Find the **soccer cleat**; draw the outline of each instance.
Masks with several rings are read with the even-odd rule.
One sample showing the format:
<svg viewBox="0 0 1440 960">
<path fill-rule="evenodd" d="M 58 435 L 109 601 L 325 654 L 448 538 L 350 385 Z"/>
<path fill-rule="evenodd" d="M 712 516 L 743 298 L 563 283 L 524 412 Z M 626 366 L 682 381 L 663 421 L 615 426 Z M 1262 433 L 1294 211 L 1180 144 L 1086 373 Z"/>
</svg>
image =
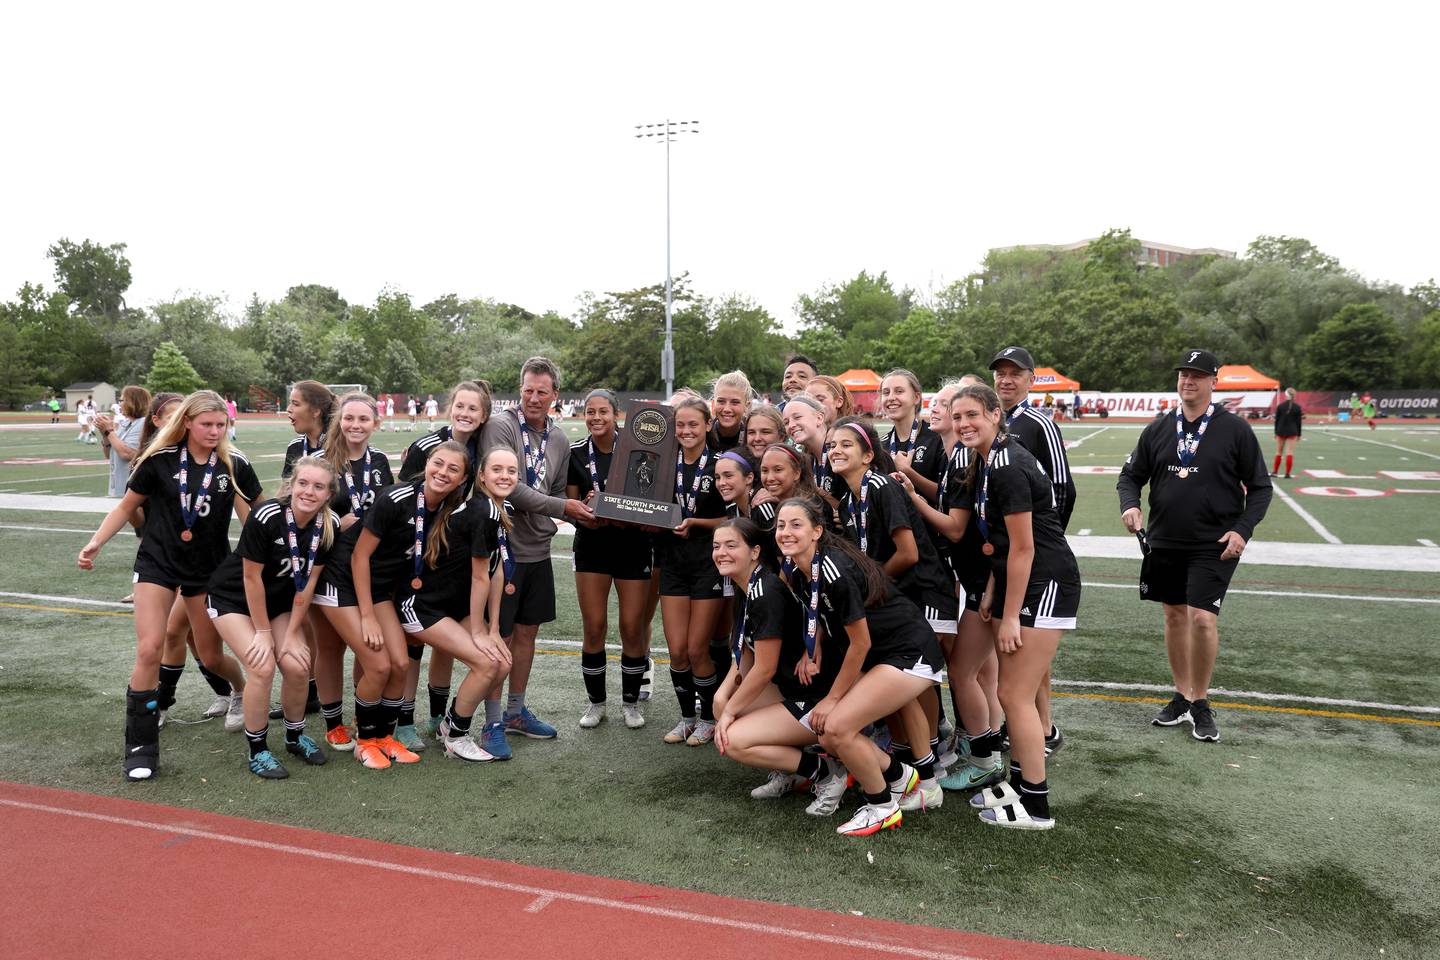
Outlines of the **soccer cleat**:
<svg viewBox="0 0 1440 960">
<path fill-rule="evenodd" d="M 954 769 L 948 776 L 938 781 L 943 790 L 965 791 L 982 788 L 1000 782 L 1004 777 L 1003 761 L 1000 754 L 993 754 L 989 757 L 977 760 L 973 758 Z"/>
<path fill-rule="evenodd" d="M 902 763 L 902 772 L 899 778 L 890 785 L 891 801 L 897 803 L 918 789 L 920 780 L 917 772 L 911 765 Z"/>
<path fill-rule="evenodd" d="M 646 721 L 643 713 L 638 704 L 633 704 L 627 703 L 622 705 L 622 713 L 626 727 L 630 729 L 638 729 L 643 727 Z"/>
<path fill-rule="evenodd" d="M 382 748 L 378 739 L 359 739 L 355 741 L 354 754 L 356 760 L 366 767 L 372 769 L 384 769 L 391 766 L 391 761 Z"/>
<path fill-rule="evenodd" d="M 302 733 L 295 743 L 286 742 L 286 751 L 301 758 L 307 765 L 316 766 L 324 765 L 329 760 L 322 748 L 312 738 Z"/>
<path fill-rule="evenodd" d="M 263 779 L 274 780 L 284 779 L 288 777 L 288 771 L 274 756 L 270 751 L 265 750 L 249 758 L 249 768 L 251 772 Z"/>
<path fill-rule="evenodd" d="M 687 745 L 692 747 L 706 745 L 714 741 L 716 725 L 713 721 L 698 720 L 691 734 L 686 739 Z"/>
<path fill-rule="evenodd" d="M 504 725 L 498 722 L 483 725 L 481 742 L 484 750 L 492 756 L 496 761 L 503 761 L 511 758 L 512 752 L 506 737 Z"/>
<path fill-rule="evenodd" d="M 991 809 L 1013 804 L 1018 806 L 1021 802 L 1018 792 L 1007 782 L 1002 782 L 984 789 L 970 797 L 969 804 L 976 809 Z"/>
<path fill-rule="evenodd" d="M 827 760 L 828 774 L 815 782 L 812 788 L 815 798 L 806 808 L 806 813 L 813 816 L 830 816 L 836 812 L 850 783 L 850 777 L 844 765 L 834 760 Z"/>
<path fill-rule="evenodd" d="M 421 758 L 392 735 L 380 738 L 377 742 L 380 748 L 393 763 L 407 764 L 419 762 Z"/>
<path fill-rule="evenodd" d="M 686 742 L 695 729 L 695 720 L 682 717 L 675 727 L 663 736 L 663 742 L 670 744 L 677 744 Z"/>
<path fill-rule="evenodd" d="M 937 730 L 937 736 L 943 741 L 949 741 L 955 735 L 955 726 L 948 717 L 938 723 Z"/>
<path fill-rule="evenodd" d="M 237 732 L 243 730 L 245 725 L 243 710 L 243 697 L 237 694 L 232 696 L 228 705 L 224 721 L 224 728 L 226 732 Z"/>
<path fill-rule="evenodd" d="M 1053 818 L 1035 817 L 1028 813 L 1022 804 L 1018 802 L 997 807 L 982 809 L 979 813 L 980 820 L 988 825 L 1014 829 L 1033 830 L 1048 830 L 1054 828 L 1055 822 Z"/>
<path fill-rule="evenodd" d="M 441 732 L 441 726 L 443 723 L 443 717 L 432 717 L 420 726 L 421 734 L 427 738 L 432 738 L 439 742 L 443 741 L 443 736 Z"/>
<path fill-rule="evenodd" d="M 592 729 L 598 726 L 606 717 L 606 708 L 604 703 L 589 703 L 579 721 L 579 726 L 584 729 Z"/>
<path fill-rule="evenodd" d="M 777 799 L 792 793 L 804 791 L 812 785 L 812 781 L 794 774 L 777 771 L 771 771 L 765 783 L 751 790 L 750 794 L 752 798 L 759 800 Z"/>
<path fill-rule="evenodd" d="M 937 765 L 949 768 L 957 766 L 962 760 L 960 745 L 964 742 L 962 737 L 953 734 L 948 738 L 942 738 L 942 746 L 937 755 Z"/>
<path fill-rule="evenodd" d="M 1152 725 L 1161 726 L 1175 726 L 1190 719 L 1191 702 L 1177 691 L 1171 699 L 1151 720 Z"/>
<path fill-rule="evenodd" d="M 894 801 L 886 804 L 863 804 L 850 819 L 835 829 L 837 833 L 846 836 L 870 836 L 882 830 L 897 828 L 903 820 L 903 814 Z"/>
<path fill-rule="evenodd" d="M 332 729 L 327 731 L 325 737 L 327 744 L 334 750 L 348 752 L 355 750 L 355 741 L 347 725 L 342 724 Z"/>
<path fill-rule="evenodd" d="M 409 750 L 416 753 L 422 752 L 428 747 L 425 740 L 414 724 L 408 725 L 397 725 L 394 736 L 399 743 Z"/>
<path fill-rule="evenodd" d="M 1045 755 L 1047 759 L 1060 750 L 1063 746 L 1065 742 L 1063 734 L 1057 726 L 1052 723 L 1051 728 L 1052 736 L 1045 737 Z"/>
<path fill-rule="evenodd" d="M 503 723 L 506 734 L 515 733 L 534 739 L 552 739 L 557 737 L 557 732 L 555 728 L 541 720 L 527 707 L 522 707 L 519 714 L 512 716 L 507 712 L 503 716 Z"/>
<path fill-rule="evenodd" d="M 468 732 L 462 735 L 450 736 L 448 728 L 442 720 L 441 726 L 443 732 L 441 741 L 446 756 L 465 761 L 479 763 L 492 761 L 496 758 L 483 749 Z"/>
<path fill-rule="evenodd" d="M 134 604 L 134 594 L 130 593 L 120 599 L 120 604 Z"/>
<path fill-rule="evenodd" d="M 907 812 L 937 809 L 943 805 L 944 793 L 939 783 L 933 779 L 928 781 L 921 781 L 915 789 L 900 799 L 898 803 L 899 809 Z"/>
<path fill-rule="evenodd" d="M 228 695 L 219 695 L 215 699 L 203 713 L 203 717 L 207 719 L 225 716 L 228 712 L 232 701 L 232 697 Z"/>
<path fill-rule="evenodd" d="M 1219 742 L 1220 736 L 1214 715 L 1207 699 L 1200 699 L 1192 703 L 1189 711 L 1192 724 L 1192 736 L 1198 740 L 1208 742 Z"/>
</svg>

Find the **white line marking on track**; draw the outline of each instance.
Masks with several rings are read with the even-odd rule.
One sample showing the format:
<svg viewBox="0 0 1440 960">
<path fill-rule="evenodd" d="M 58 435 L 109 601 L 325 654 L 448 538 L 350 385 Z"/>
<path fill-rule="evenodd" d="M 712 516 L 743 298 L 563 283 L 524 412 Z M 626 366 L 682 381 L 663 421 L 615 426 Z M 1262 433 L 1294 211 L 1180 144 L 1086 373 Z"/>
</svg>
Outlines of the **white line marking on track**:
<svg viewBox="0 0 1440 960">
<path fill-rule="evenodd" d="M 1346 434 L 1338 434 L 1344 439 L 1368 443 L 1434 459 L 1440 460 L 1440 454 L 1437 454 L 1405 447 L 1365 437 L 1353 436 Z M 1328 434 L 1330 431 L 1321 431 Z M 1358 459 L 1366 459 L 1362 457 Z"/>
<path fill-rule="evenodd" d="M 1318 520 L 1278 486 L 1272 486 L 1273 493 L 1296 513 L 1307 525 L 1329 544 L 1341 544 L 1341 540 L 1323 526 Z"/>
<path fill-rule="evenodd" d="M 110 601 L 103 601 L 84 598 L 33 594 L 29 593 L 0 591 L 0 597 L 40 601 L 55 603 L 57 602 L 71 604 L 133 610 L 133 605 Z"/>
<path fill-rule="evenodd" d="M 537 898 L 524 908 L 526 913 L 538 913 L 555 900 L 554 896 L 546 894 Z"/>
<path fill-rule="evenodd" d="M 1437 546 L 1436 542 L 1425 538 L 1419 538 L 1417 541 L 1420 545 L 1433 548 Z"/>
<path fill-rule="evenodd" d="M 1294 702 L 1328 706 L 1377 709 L 1395 712 L 1406 712 L 1426 714 L 1440 714 L 1440 706 L 1399 705 L 1376 702 L 1249 691 L 1238 691 L 1219 688 L 1210 688 L 1209 694 L 1256 700 Z M 1052 679 L 1052 686 L 1105 689 L 1162 693 L 1174 693 L 1174 685 L 1133 683 L 1078 681 Z"/>
<path fill-rule="evenodd" d="M 1274 591 L 1232 588 L 1227 590 L 1227 594 L 1238 594 L 1280 598 L 1333 599 L 1339 600 L 1431 604 L 1440 604 L 1440 598 L 1424 597 L 1401 597 L 1341 594 L 1317 592 L 1291 591 Z M 1130 584 L 1083 582 L 1082 586 L 1086 587 L 1135 590 L 1137 586 Z"/>
<path fill-rule="evenodd" d="M 295 856 L 462 884 L 659 918 L 734 929 L 773 937 L 831 944 L 883 954 L 942 960 L 981 960 L 970 955 L 907 946 L 890 942 L 842 936 L 661 907 L 651 906 L 469 875 L 314 849 L 297 845 L 260 840 L 215 831 L 102 814 L 0 798 L 0 804 L 14 808 L 211 841 Z"/>
</svg>

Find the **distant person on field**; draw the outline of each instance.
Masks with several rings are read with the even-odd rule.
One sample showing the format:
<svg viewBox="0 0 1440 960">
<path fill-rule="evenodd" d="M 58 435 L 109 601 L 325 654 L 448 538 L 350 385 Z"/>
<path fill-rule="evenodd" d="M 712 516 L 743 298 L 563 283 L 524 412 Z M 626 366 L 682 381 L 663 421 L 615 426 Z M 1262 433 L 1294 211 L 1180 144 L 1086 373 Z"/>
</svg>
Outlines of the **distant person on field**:
<svg viewBox="0 0 1440 960">
<path fill-rule="evenodd" d="M 1276 451 L 1270 476 L 1275 477 L 1279 472 L 1283 454 L 1285 462 L 1284 479 L 1291 479 L 1295 446 L 1301 437 L 1301 424 L 1304 415 L 1302 409 L 1295 399 L 1296 391 L 1292 388 L 1287 388 L 1284 392 L 1286 399 L 1277 405 L 1274 415 L 1274 423 L 1276 442 Z"/>
<path fill-rule="evenodd" d="M 225 403 L 229 420 L 229 438 L 232 443 L 236 441 L 237 437 L 238 406 L 232 395 L 227 395 Z"/>
<path fill-rule="evenodd" d="M 1375 419 L 1377 410 L 1375 401 L 1368 392 L 1361 399 L 1361 411 L 1367 424 L 1372 431 L 1376 429 Z"/>
<path fill-rule="evenodd" d="M 408 432 L 412 432 L 416 429 L 417 415 L 417 403 L 414 395 L 408 395 L 407 400 Z"/>
<path fill-rule="evenodd" d="M 425 406 L 425 413 L 428 423 L 428 428 L 432 431 L 435 429 L 434 420 L 438 412 L 438 403 L 432 394 L 428 394 Z"/>
<path fill-rule="evenodd" d="M 58 395 L 51 397 L 47 405 L 51 415 L 50 423 L 53 424 L 59 423 L 61 418 L 62 404 Z"/>
<path fill-rule="evenodd" d="M 1347 403 L 1352 421 L 1357 421 L 1360 419 L 1362 402 L 1357 392 L 1353 391 Z"/>
<path fill-rule="evenodd" d="M 88 396 L 77 407 L 77 423 L 80 429 L 76 439 L 77 443 L 95 443 L 94 423 L 96 415 L 96 407 L 92 397 Z"/>
<path fill-rule="evenodd" d="M 1217 742 L 1220 733 L 1207 698 L 1219 645 L 1217 625 L 1221 604 L 1245 547 L 1270 504 L 1272 489 L 1258 440 L 1248 422 L 1211 401 L 1220 364 L 1212 353 L 1197 349 L 1184 352 L 1176 365 L 1179 405 L 1172 416 L 1158 417 L 1145 426 L 1136 447 L 1123 466 L 1117 486 L 1124 527 L 1133 534 L 1145 534 L 1146 525 L 1140 504 L 1141 488 L 1150 484 L 1148 540 L 1142 536 L 1141 596 L 1164 605 L 1165 642 L 1176 690 L 1171 700 L 1152 720 L 1153 725 L 1174 726 L 1189 720 L 1195 740 Z"/>
<path fill-rule="evenodd" d="M 384 401 L 384 419 L 382 429 L 386 429 L 398 432 L 398 428 L 393 421 L 395 409 L 394 394 L 386 394 Z"/>
</svg>

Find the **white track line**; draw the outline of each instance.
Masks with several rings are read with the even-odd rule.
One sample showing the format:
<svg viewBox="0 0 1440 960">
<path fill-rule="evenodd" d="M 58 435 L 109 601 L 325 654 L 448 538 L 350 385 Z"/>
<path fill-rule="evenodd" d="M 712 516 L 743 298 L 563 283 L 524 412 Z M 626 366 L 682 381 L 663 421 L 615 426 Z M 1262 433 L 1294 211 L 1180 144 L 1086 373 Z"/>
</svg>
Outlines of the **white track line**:
<svg viewBox="0 0 1440 960">
<path fill-rule="evenodd" d="M 1363 442 L 1430 458 L 1440 460 L 1440 454 L 1409 448 L 1372 439 L 1367 437 L 1351 436 L 1347 433 L 1338 433 L 1339 438 Z M 1328 430 L 1321 431 L 1330 434 Z"/>
<path fill-rule="evenodd" d="M 217 831 L 108 815 L 1 798 L 0 804 L 20 809 L 211 841 L 270 852 L 462 884 L 523 895 L 548 902 L 559 901 L 665 919 L 745 931 L 772 937 L 823 943 L 882 954 L 942 960 L 980 960 L 970 955 L 916 948 L 892 942 L 834 935 L 812 930 L 804 930 L 585 895 L 550 888 L 499 881 L 473 875 L 439 870 L 309 848 L 298 845 L 259 840 Z"/>
<path fill-rule="evenodd" d="M 1247 691 L 1237 691 L 1212 687 L 1209 691 L 1211 695 L 1216 695 L 1265 701 L 1294 702 L 1328 706 L 1377 709 L 1396 712 L 1407 712 L 1427 714 L 1440 714 L 1440 706 L 1429 706 L 1399 705 L 1376 702 Z M 1053 679 L 1051 685 L 1058 686 L 1163 693 L 1174 693 L 1174 685 L 1133 683 L 1077 681 Z"/>
<path fill-rule="evenodd" d="M 1325 541 L 1332 544 L 1341 544 L 1342 541 L 1321 524 L 1318 520 L 1278 486 L 1272 486 L 1273 492 Z"/>
<path fill-rule="evenodd" d="M 53 603 L 61 603 L 133 610 L 133 605 L 109 601 L 105 601 L 83 598 L 33 594 L 29 593 L 0 591 L 0 597 L 48 602 Z"/>
<path fill-rule="evenodd" d="M 1238 594 L 1282 598 L 1329 599 L 1356 601 L 1434 604 L 1440 605 L 1440 598 L 1428 597 L 1400 597 L 1338 594 L 1317 592 L 1287 591 L 1273 591 L 1231 588 L 1227 590 L 1227 594 Z M 1091 582 L 1083 582 L 1082 586 L 1095 588 L 1137 590 L 1137 585 L 1126 584 Z"/>
</svg>

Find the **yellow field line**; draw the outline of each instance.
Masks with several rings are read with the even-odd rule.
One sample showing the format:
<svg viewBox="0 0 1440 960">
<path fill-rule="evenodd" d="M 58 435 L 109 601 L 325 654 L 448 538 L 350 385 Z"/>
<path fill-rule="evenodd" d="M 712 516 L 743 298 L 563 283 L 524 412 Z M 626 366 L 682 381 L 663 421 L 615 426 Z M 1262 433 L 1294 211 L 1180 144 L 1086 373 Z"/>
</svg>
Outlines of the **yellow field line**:
<svg viewBox="0 0 1440 960">
<path fill-rule="evenodd" d="M 1440 727 L 1440 720 L 1433 720 L 1303 708 L 1248 704 L 1236 702 L 1213 702 L 1212 707 L 1325 718 L 1435 727 Z M 1118 702 L 1163 704 L 1169 702 L 1166 698 L 1117 695 L 1111 694 L 1052 691 L 1052 697 Z M 6 602 L 0 602 L 0 607 L 107 617 L 129 617 L 134 615 L 127 611 L 99 611 Z M 577 657 L 582 654 L 579 650 L 537 648 L 536 653 Z M 668 659 L 656 657 L 652 660 L 658 665 L 668 665 Z M 607 655 L 607 660 L 619 662 L 619 656 Z"/>
</svg>

